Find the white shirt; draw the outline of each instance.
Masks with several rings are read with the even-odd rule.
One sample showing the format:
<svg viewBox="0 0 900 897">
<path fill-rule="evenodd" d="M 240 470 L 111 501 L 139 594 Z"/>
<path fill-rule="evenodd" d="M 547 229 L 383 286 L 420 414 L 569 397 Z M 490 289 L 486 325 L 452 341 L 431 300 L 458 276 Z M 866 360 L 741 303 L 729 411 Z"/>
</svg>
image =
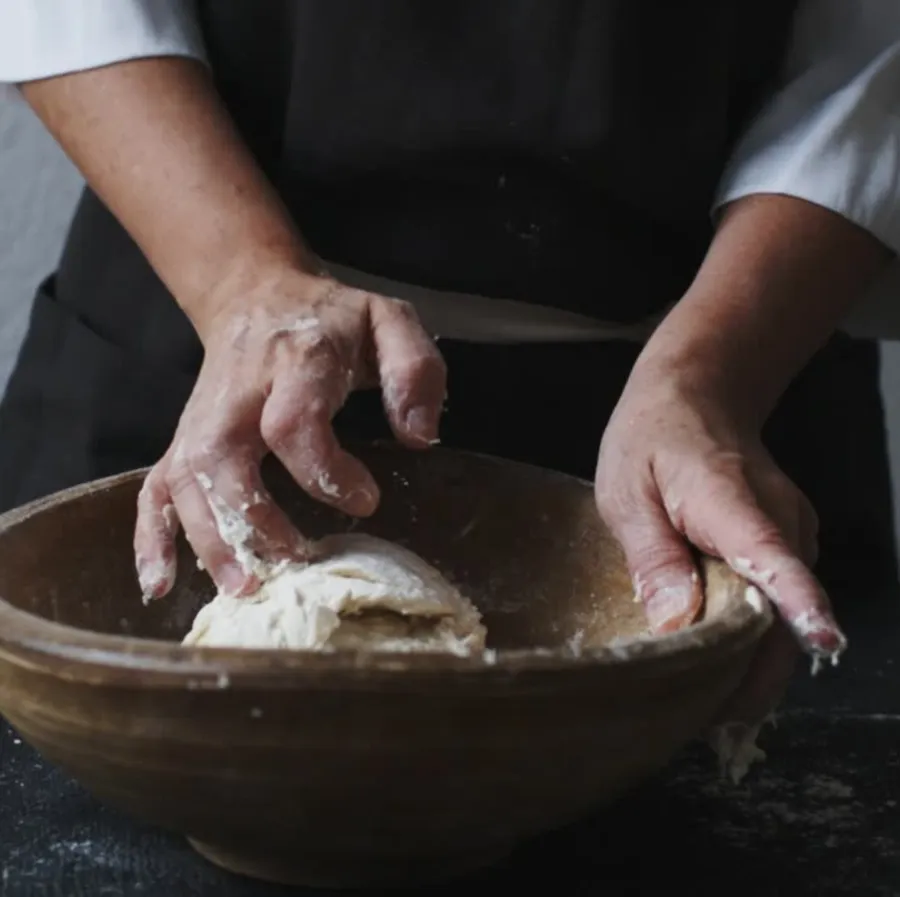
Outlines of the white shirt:
<svg viewBox="0 0 900 897">
<path fill-rule="evenodd" d="M 713 211 L 730 201 L 759 192 L 799 197 L 829 209 L 862 226 L 900 255 L 900 2 L 896 0 L 801 0 L 779 89 L 740 140 L 721 179 Z M 13 84 L 103 66 L 130 59 L 174 55 L 206 61 L 202 37 L 190 0 L 0 0 L 0 83 Z M 632 327 L 606 324 L 576 314 L 505 300 L 446 294 L 333 266 L 335 274 L 348 283 L 414 301 L 427 328 L 441 336 L 483 341 L 583 340 L 616 337 L 643 340 L 656 322 L 651 321 Z M 881 337 L 900 336 L 900 262 L 887 275 L 877 294 L 856 313 L 857 330 Z"/>
</svg>

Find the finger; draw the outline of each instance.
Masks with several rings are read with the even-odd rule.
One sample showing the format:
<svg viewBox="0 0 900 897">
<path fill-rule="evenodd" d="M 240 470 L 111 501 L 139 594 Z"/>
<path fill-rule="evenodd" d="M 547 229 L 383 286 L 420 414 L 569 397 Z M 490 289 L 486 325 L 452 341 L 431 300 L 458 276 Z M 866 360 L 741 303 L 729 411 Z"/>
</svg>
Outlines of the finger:
<svg viewBox="0 0 900 897">
<path fill-rule="evenodd" d="M 703 591 L 690 548 L 672 526 L 660 504 L 650 493 L 637 501 L 620 499 L 613 502 L 598 498 L 602 515 L 622 546 L 634 584 L 636 595 L 642 602 L 652 631 L 661 634 L 684 628 L 695 620 L 703 604 Z"/>
<path fill-rule="evenodd" d="M 134 537 L 134 550 L 137 573 L 144 603 L 168 595 L 174 585 L 177 573 L 177 555 L 175 541 L 179 526 L 178 516 L 161 471 L 161 465 L 157 465 L 147 476 L 139 493 L 137 503 L 137 516 Z"/>
<path fill-rule="evenodd" d="M 250 594 L 258 589 L 263 572 L 261 560 L 248 545 L 252 530 L 239 512 L 234 512 L 213 494 L 213 482 L 203 470 L 195 471 L 187 458 L 183 457 L 170 463 L 167 481 L 170 494 L 186 536 L 202 568 L 206 569 L 220 591 L 234 595 Z"/>
<path fill-rule="evenodd" d="M 789 548 L 811 569 L 816 564 L 818 553 L 818 518 L 814 508 L 805 495 L 786 477 L 776 469 L 774 475 L 767 476 L 752 484 L 758 505 L 765 514 L 777 524 Z"/>
<path fill-rule="evenodd" d="M 285 561 L 305 560 L 309 554 L 309 543 L 300 533 L 264 486 L 256 456 L 250 451 L 228 450 L 222 453 L 217 463 L 210 465 L 206 454 L 202 466 L 195 462 L 191 466 L 206 495 L 221 537 L 223 530 L 234 535 L 239 529 L 242 546 L 263 562 L 272 565 Z"/>
<path fill-rule="evenodd" d="M 710 513 L 701 526 L 693 526 L 688 520 L 687 535 L 692 541 L 720 556 L 738 573 L 750 581 L 771 600 L 806 652 L 813 656 L 815 670 L 820 659 L 826 658 L 835 663 L 846 645 L 846 640 L 833 615 L 827 595 L 810 570 L 788 545 L 778 526 L 760 509 L 755 496 L 746 483 L 729 478 L 711 490 L 716 502 L 710 502 Z"/>
<path fill-rule="evenodd" d="M 399 300 L 377 299 L 370 304 L 370 320 L 382 389 L 385 411 L 396 438 L 411 448 L 424 448 L 436 442 L 439 434 L 439 424 L 446 393 L 447 377 L 446 366 L 438 348 L 422 327 L 412 306 Z"/>
<path fill-rule="evenodd" d="M 379 489 L 371 474 L 362 463 L 341 447 L 332 427 L 332 419 L 347 397 L 348 378 L 332 356 L 318 356 L 291 377 L 277 377 L 263 410 L 260 427 L 264 441 L 300 486 L 314 498 L 355 516 L 369 516 L 376 509 L 379 498 Z"/>
</svg>

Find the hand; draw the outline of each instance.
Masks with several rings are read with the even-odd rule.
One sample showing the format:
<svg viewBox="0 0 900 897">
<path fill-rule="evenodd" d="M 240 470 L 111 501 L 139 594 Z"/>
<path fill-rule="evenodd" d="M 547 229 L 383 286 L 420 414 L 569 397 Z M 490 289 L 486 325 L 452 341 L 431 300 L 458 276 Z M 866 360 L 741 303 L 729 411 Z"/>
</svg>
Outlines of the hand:
<svg viewBox="0 0 900 897">
<path fill-rule="evenodd" d="M 410 449 L 425 449 L 436 441 L 447 381 L 443 358 L 407 303 L 344 287 L 330 278 L 290 273 L 230 303 L 223 303 L 201 334 L 205 348 L 204 363 L 169 450 L 149 474 L 139 497 L 135 542 L 136 563 L 145 600 L 163 596 L 172 588 L 175 576 L 175 537 L 180 523 L 197 556 L 220 589 L 238 594 L 254 591 L 268 564 L 305 555 L 306 543 L 266 491 L 258 469 L 264 456 L 272 451 L 301 486 L 313 497 L 358 517 L 372 514 L 379 503 L 379 488 L 364 464 L 340 447 L 330 421 L 354 389 L 380 385 L 387 417 L 397 438 Z"/>
<path fill-rule="evenodd" d="M 693 388 L 680 383 L 677 374 L 647 376 L 636 368 L 602 440 L 596 479 L 596 493 L 599 511 L 623 546 L 638 596 L 643 601 L 651 628 L 658 633 L 672 632 L 691 623 L 702 606 L 701 587 L 689 545 L 722 559 L 764 593 L 780 613 L 780 622 L 769 631 L 742 686 L 722 712 L 721 720 L 756 727 L 771 713 L 783 694 L 797 657 L 797 643 L 815 658 L 836 658 L 846 644 L 825 594 L 810 569 L 816 558 L 817 520 L 811 504 L 775 464 L 754 429 Z"/>
</svg>

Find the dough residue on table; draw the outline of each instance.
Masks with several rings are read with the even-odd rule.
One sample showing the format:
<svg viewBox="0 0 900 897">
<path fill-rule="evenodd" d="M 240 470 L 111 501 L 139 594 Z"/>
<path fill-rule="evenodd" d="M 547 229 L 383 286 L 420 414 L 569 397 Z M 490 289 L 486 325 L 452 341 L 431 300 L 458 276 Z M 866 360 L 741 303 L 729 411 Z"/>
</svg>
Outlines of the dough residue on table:
<svg viewBox="0 0 900 897">
<path fill-rule="evenodd" d="M 372 536 L 356 533 L 328 536 L 315 545 L 313 562 L 285 564 L 275 569 L 256 594 L 246 597 L 235 597 L 221 593 L 200 610 L 183 644 L 204 646 L 312 650 L 353 650 L 403 652 L 441 652 L 465 655 L 484 650 L 486 634 L 478 609 L 433 567 L 407 548 Z"/>
</svg>

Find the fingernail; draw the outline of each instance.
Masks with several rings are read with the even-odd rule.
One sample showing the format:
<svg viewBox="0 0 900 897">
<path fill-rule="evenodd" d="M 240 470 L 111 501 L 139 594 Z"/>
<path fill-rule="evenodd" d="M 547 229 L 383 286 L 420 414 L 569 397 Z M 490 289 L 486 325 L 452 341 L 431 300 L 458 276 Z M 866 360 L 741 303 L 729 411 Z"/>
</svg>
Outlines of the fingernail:
<svg viewBox="0 0 900 897">
<path fill-rule="evenodd" d="M 163 559 L 147 560 L 140 557 L 136 563 L 139 586 L 141 590 L 143 603 L 148 604 L 153 600 L 163 597 L 170 591 L 174 583 L 175 575 L 175 567 L 174 562 Z"/>
<path fill-rule="evenodd" d="M 680 628 L 688 622 L 694 603 L 692 585 L 674 585 L 659 588 L 652 593 L 645 603 L 645 611 L 651 629 L 659 634 L 670 632 Z M 644 588 L 645 595 L 648 590 L 645 583 Z"/>
<path fill-rule="evenodd" d="M 372 515 L 378 507 L 380 495 L 376 487 L 375 489 L 361 488 L 352 490 L 346 497 L 342 499 L 339 506 L 342 511 L 354 517 L 367 517 Z"/>
<path fill-rule="evenodd" d="M 837 623 L 830 615 L 815 611 L 807 611 L 789 621 L 789 625 L 806 653 L 811 659 L 811 674 L 816 677 L 825 663 L 837 666 L 848 644 L 846 637 Z"/>
<path fill-rule="evenodd" d="M 829 615 L 816 610 L 810 610 L 803 613 L 789 621 L 790 626 L 807 653 L 829 659 L 836 664 L 838 658 L 847 646 L 847 640 L 836 621 Z"/>
<path fill-rule="evenodd" d="M 430 443 L 438 437 L 438 423 L 439 415 L 435 409 L 424 406 L 416 406 L 407 413 L 405 420 L 405 426 L 409 434 L 423 442 Z"/>
</svg>

